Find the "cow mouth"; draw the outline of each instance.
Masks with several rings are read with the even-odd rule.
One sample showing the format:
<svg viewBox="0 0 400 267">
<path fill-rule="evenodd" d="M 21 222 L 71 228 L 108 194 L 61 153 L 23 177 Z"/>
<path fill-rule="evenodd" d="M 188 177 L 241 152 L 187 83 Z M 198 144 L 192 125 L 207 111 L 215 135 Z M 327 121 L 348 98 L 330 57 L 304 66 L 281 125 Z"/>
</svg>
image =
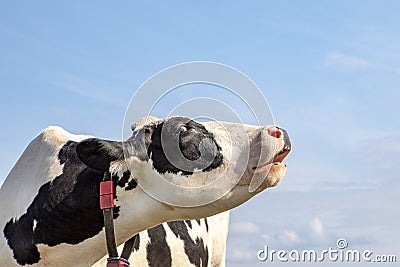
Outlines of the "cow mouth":
<svg viewBox="0 0 400 267">
<path fill-rule="evenodd" d="M 269 161 L 268 162 L 259 164 L 251 169 L 255 172 L 262 172 L 274 166 L 282 166 L 286 167 L 286 164 L 283 163 L 283 161 L 289 154 L 291 150 L 289 147 L 286 146 L 283 148 L 277 153 L 272 161 L 273 162 Z"/>
<path fill-rule="evenodd" d="M 273 163 L 282 163 L 284 159 L 288 156 L 290 152 L 290 148 L 287 148 L 286 146 L 281 150 L 280 150 L 274 158 Z"/>
</svg>

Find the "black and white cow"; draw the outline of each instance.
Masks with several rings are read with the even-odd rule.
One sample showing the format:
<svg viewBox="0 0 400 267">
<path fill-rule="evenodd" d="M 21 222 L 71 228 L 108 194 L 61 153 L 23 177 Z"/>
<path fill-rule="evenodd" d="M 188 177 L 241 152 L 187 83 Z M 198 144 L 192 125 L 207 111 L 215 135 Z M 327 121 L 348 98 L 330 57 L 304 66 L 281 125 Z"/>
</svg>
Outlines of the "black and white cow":
<svg viewBox="0 0 400 267">
<path fill-rule="evenodd" d="M 195 220 L 175 221 L 164 223 L 155 227 L 143 231 L 138 234 L 138 242 L 134 248 L 129 260 L 133 266 L 148 267 L 190 267 L 225 267 L 226 245 L 229 226 L 229 210 L 215 215 L 201 219 Z M 91 267 L 102 267 L 106 266 L 108 256 L 105 257 Z M 123 247 L 122 245 L 117 249 L 121 253 Z"/>
<path fill-rule="evenodd" d="M 5 266 L 33 265 L 38 266 L 90 266 L 106 254 L 104 239 L 102 212 L 99 208 L 99 185 L 105 171 L 109 170 L 116 185 L 116 206 L 114 210 L 114 219 L 117 244 L 120 244 L 139 232 L 167 221 L 204 218 L 228 210 L 241 204 L 266 188 L 276 185 L 283 178 L 286 168 L 282 161 L 290 151 L 290 142 L 286 132 L 274 126 L 260 127 L 222 122 L 198 123 L 183 117 L 173 117 L 162 120 L 153 121 L 134 131 L 132 137 L 123 142 L 110 141 L 78 135 L 73 135 L 58 127 L 50 127 L 46 129 L 30 143 L 0 188 L 0 227 L 3 233 L 0 243 L 0 263 Z M 187 184 L 207 184 L 215 178 L 225 174 L 234 175 L 242 159 L 243 141 L 236 134 L 244 129 L 246 131 L 251 149 L 244 172 L 240 174 L 240 179 L 227 194 L 213 202 L 200 206 L 184 207 L 167 204 L 152 197 L 136 184 L 156 176 L 161 176 L 168 180 L 182 180 L 183 176 Z M 175 166 L 165 154 L 165 145 L 161 140 L 161 134 L 166 134 L 167 140 L 178 139 L 180 152 L 189 163 L 185 168 Z M 254 191 L 248 188 L 254 176 L 264 177 L 260 186 Z M 205 153 L 208 165 L 204 167 L 201 159 L 201 153 Z M 269 151 L 262 151 L 261 146 Z"/>
</svg>

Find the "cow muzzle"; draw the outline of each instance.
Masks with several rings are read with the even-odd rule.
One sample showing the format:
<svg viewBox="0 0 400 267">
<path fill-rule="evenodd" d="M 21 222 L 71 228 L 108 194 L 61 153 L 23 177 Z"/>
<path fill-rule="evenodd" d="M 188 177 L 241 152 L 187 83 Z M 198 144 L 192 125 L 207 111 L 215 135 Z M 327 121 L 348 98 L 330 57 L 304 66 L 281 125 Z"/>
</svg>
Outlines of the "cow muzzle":
<svg viewBox="0 0 400 267">
<path fill-rule="evenodd" d="M 287 167 L 283 162 L 286 157 L 290 154 L 292 147 L 288 133 L 282 128 L 275 126 L 262 128 L 260 135 L 260 143 L 256 142 L 259 146 L 253 150 L 257 151 L 253 153 L 253 160 L 250 160 L 249 165 L 249 172 L 252 177 L 249 187 L 249 191 L 253 192 L 257 190 L 257 192 L 276 185 L 281 181 L 286 172 Z"/>
</svg>

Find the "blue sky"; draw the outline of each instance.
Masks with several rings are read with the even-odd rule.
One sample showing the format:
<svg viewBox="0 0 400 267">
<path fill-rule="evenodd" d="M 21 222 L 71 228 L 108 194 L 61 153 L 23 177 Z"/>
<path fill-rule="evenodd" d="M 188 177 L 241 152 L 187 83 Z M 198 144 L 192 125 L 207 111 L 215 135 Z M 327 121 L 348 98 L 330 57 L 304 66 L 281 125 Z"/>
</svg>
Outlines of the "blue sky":
<svg viewBox="0 0 400 267">
<path fill-rule="evenodd" d="M 216 61 L 235 67 L 249 76 L 262 90 L 269 102 L 277 124 L 289 130 L 295 149 L 287 162 L 289 170 L 282 184 L 258 196 L 232 212 L 231 230 L 228 242 L 227 266 L 282 266 L 278 263 L 259 263 L 255 253 L 267 244 L 273 249 L 323 249 L 334 246 L 338 238 L 346 238 L 351 249 L 369 249 L 381 254 L 398 254 L 400 235 L 396 227 L 400 224 L 399 208 L 400 182 L 398 170 L 400 155 L 399 101 L 400 97 L 400 1 L 249 1 L 190 2 L 184 1 L 139 3 L 94 1 L 71 1 L 67 4 L 53 1 L 17 2 L 3 0 L 0 12 L 0 69 L 1 129 L 0 180 L 4 179 L 26 146 L 35 135 L 48 125 L 59 125 L 72 132 L 91 134 L 105 138 L 120 139 L 123 116 L 130 99 L 138 87 L 153 74 L 171 65 L 194 60 Z"/>
</svg>

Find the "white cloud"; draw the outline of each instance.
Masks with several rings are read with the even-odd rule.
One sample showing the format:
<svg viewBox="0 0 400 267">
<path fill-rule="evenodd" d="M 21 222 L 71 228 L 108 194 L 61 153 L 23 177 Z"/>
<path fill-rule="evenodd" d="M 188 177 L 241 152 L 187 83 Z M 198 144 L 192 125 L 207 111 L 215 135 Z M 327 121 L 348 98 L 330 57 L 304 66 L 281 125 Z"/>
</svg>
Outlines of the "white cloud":
<svg viewBox="0 0 400 267">
<path fill-rule="evenodd" d="M 324 236 L 324 232 L 323 225 L 321 221 L 318 217 L 315 217 L 310 223 L 310 227 L 312 231 L 315 235 L 319 237 L 323 237 Z"/>
<path fill-rule="evenodd" d="M 284 230 L 282 237 L 283 241 L 285 241 L 292 244 L 299 243 L 300 240 L 296 232 L 288 230 Z"/>
<path fill-rule="evenodd" d="M 335 67 L 341 70 L 348 70 L 365 69 L 371 66 L 371 63 L 367 60 L 363 58 L 351 55 L 349 55 L 341 53 L 331 53 L 327 55 L 326 65 L 328 66 Z"/>
<path fill-rule="evenodd" d="M 271 236 L 267 234 L 262 235 L 262 237 L 268 245 L 269 244 L 273 244 L 276 246 L 281 246 L 279 245 L 288 246 L 292 246 L 301 243 L 301 241 L 298 235 L 295 231 L 286 229 L 279 233 L 278 233 L 273 236 Z"/>
<path fill-rule="evenodd" d="M 259 228 L 255 223 L 251 222 L 234 222 L 230 227 L 230 232 L 240 234 L 254 234 L 259 232 Z"/>
</svg>

